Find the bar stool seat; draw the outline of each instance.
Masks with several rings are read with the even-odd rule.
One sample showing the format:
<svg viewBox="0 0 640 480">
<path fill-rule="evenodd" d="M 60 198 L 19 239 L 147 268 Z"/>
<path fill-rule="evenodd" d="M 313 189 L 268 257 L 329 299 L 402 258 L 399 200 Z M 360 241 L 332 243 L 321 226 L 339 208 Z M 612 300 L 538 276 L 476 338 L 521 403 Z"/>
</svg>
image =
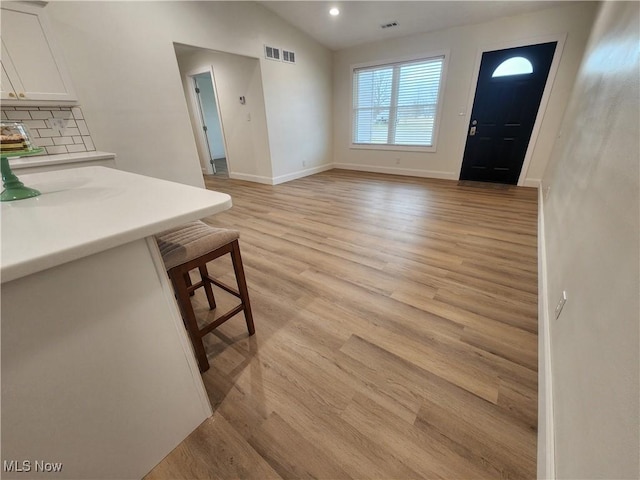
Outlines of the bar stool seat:
<svg viewBox="0 0 640 480">
<path fill-rule="evenodd" d="M 209 369 L 209 364 L 202 338 L 206 335 L 238 313 L 244 312 L 249 335 L 253 335 L 255 331 L 244 271 L 238 242 L 239 233 L 234 230 L 211 227 L 200 220 L 160 233 L 156 238 L 164 263 L 173 286 L 183 319 L 193 345 L 200 371 L 203 372 Z M 195 290 L 202 287 L 205 291 L 211 311 L 217 307 L 211 284 L 219 287 L 240 299 L 240 304 L 220 316 L 210 323 L 201 328 L 198 325 L 190 298 Z M 237 290 L 211 277 L 207 269 L 207 263 L 227 253 L 231 255 L 237 286 Z M 197 284 L 192 284 L 189 272 L 198 268 L 201 280 Z"/>
</svg>

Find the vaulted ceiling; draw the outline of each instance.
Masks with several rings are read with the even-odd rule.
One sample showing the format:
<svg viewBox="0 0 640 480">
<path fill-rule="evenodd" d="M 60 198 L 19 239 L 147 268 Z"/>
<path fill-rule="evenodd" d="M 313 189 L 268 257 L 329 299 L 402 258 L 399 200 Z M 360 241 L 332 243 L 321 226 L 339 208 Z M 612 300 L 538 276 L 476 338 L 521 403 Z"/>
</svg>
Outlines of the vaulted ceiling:
<svg viewBox="0 0 640 480">
<path fill-rule="evenodd" d="M 469 24 L 485 22 L 495 18 L 516 15 L 561 5 L 563 1 L 337 1 L 333 2 L 321 1 L 262 1 L 261 4 L 332 50 L 337 50 L 365 43 Z M 333 7 L 340 9 L 340 14 L 336 16 L 329 15 L 329 10 Z M 398 26 L 382 29 L 381 25 L 397 21 Z"/>
</svg>

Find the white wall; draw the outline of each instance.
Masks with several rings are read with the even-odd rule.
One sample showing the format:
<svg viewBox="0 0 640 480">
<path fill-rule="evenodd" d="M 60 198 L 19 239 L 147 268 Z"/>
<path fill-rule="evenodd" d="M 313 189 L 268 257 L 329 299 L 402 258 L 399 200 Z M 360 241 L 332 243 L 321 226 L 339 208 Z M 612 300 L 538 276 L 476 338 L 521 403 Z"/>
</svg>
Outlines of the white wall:
<svg viewBox="0 0 640 480">
<path fill-rule="evenodd" d="M 552 34 L 568 33 L 566 44 L 542 126 L 526 178 L 528 185 L 537 185 L 541 178 L 557 132 L 593 20 L 596 4 L 592 2 L 570 4 L 529 14 L 503 18 L 485 23 L 447 29 L 430 33 L 413 35 L 341 50 L 335 54 L 334 65 L 334 161 L 337 166 L 394 173 L 455 179 L 459 177 L 469 121 L 468 104 L 474 92 L 473 80 L 478 68 L 477 61 L 479 50 L 506 48 L 509 43 Z M 351 65 L 414 55 L 426 55 L 444 50 L 449 50 L 449 62 L 444 89 L 443 106 L 436 153 L 363 150 L 350 148 L 351 116 Z"/>
<path fill-rule="evenodd" d="M 266 60 L 261 63 L 263 77 L 265 78 L 264 87 L 274 180 L 278 182 L 289 178 L 297 172 L 317 168 L 330 168 L 333 161 L 332 111 L 332 64 L 333 54 L 327 49 L 321 48 L 311 41 L 304 51 L 300 47 L 303 43 L 299 41 L 284 28 L 278 34 L 274 33 L 267 42 L 270 45 L 294 51 L 296 55 L 296 64 L 291 64 Z"/>
<path fill-rule="evenodd" d="M 199 186 L 203 185 L 198 157 L 192 133 L 173 46 L 173 42 L 260 58 L 265 97 L 273 175 L 294 175 L 302 170 L 303 160 L 309 166 L 331 164 L 331 126 L 331 52 L 260 5 L 252 2 L 49 2 L 46 8 L 63 51 L 97 148 L 115 152 L 122 169 Z M 264 43 L 296 51 L 298 63 L 291 65 L 262 59 Z"/>
<path fill-rule="evenodd" d="M 190 71 L 205 69 L 213 67 L 227 150 L 227 155 L 230 177 L 270 184 L 273 176 L 269 146 L 266 113 L 259 59 L 202 49 L 187 49 L 179 45 L 177 49 L 179 66 L 185 80 L 185 74 Z M 239 96 L 245 96 L 246 102 L 243 106 L 239 101 Z M 185 95 L 191 86 L 185 81 Z"/>
<path fill-rule="evenodd" d="M 640 337 L 640 270 L 640 147 L 638 139 L 640 128 L 640 4 L 636 2 L 606 2 L 598 15 L 562 126 L 562 133 L 555 146 L 543 181 L 543 192 L 548 194 L 542 205 L 544 219 L 547 283 L 546 301 L 548 308 L 542 315 L 541 322 L 549 321 L 551 337 L 551 367 L 553 384 L 556 466 L 557 478 L 639 479 L 640 445 Z M 568 299 L 559 319 L 555 320 L 554 310 L 563 290 L 567 291 Z"/>
</svg>

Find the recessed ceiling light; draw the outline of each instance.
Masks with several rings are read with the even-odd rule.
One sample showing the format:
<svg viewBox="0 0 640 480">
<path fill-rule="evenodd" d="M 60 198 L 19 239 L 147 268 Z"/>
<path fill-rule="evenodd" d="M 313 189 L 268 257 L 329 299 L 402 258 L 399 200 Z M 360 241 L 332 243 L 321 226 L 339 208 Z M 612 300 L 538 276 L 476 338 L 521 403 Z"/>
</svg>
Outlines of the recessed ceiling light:
<svg viewBox="0 0 640 480">
<path fill-rule="evenodd" d="M 338 8 L 333 7 L 333 8 L 330 9 L 329 12 L 330 15 L 335 16 L 339 15 L 340 12 Z"/>
</svg>

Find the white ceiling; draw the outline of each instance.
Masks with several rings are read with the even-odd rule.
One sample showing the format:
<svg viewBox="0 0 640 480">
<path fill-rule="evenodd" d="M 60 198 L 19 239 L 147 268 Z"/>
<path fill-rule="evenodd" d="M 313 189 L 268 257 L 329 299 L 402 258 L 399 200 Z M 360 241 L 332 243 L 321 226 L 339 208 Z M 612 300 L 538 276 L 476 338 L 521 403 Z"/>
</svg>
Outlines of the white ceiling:
<svg viewBox="0 0 640 480">
<path fill-rule="evenodd" d="M 463 25 L 484 22 L 499 17 L 510 16 L 556 6 L 564 2 L 558 1 L 422 1 L 262 1 L 261 4 L 332 50 L 338 50 L 360 44 Z M 328 12 L 331 7 L 339 7 L 341 14 L 335 17 L 330 16 Z M 379 26 L 393 21 L 399 22 L 397 27 L 383 29 Z"/>
</svg>

